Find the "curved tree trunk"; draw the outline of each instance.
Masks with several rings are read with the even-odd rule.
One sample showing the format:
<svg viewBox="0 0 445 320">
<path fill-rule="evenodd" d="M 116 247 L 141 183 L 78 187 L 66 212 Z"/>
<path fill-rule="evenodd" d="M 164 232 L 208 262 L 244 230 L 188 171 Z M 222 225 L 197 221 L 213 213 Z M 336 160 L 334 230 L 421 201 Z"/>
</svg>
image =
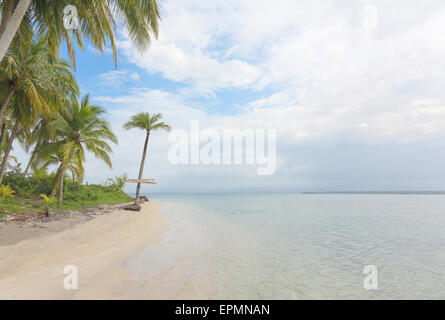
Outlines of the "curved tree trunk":
<svg viewBox="0 0 445 320">
<path fill-rule="evenodd" d="M 19 1 L 15 9 L 13 14 L 8 18 L 2 21 L 0 25 L 0 29 L 4 29 L 0 37 L 0 62 L 2 61 L 10 45 L 13 40 L 15 35 L 19 28 L 24 16 L 25 16 L 26 12 L 30 6 L 31 0 L 19 0 Z"/>
<path fill-rule="evenodd" d="M 0 170 L 0 184 L 1 186 L 4 175 L 10 152 L 12 148 L 12 145 L 14 141 L 16 136 L 19 129 L 19 123 L 20 122 L 16 121 L 12 131 L 11 134 L 7 147 L 4 154 Z"/>
<path fill-rule="evenodd" d="M 11 86 L 6 97 L 1 106 L 0 111 L 0 128 L 2 128 L 3 127 L 5 115 L 9 104 L 16 90 L 16 88 L 15 86 Z"/>
<path fill-rule="evenodd" d="M 39 147 L 39 142 L 35 147 L 32 154 L 27 166 L 23 174 L 23 176 L 26 176 L 28 173 L 30 169 L 36 155 L 38 147 Z"/>
<path fill-rule="evenodd" d="M 1 128 L 0 131 L 1 132 L 0 135 L 0 148 L 3 143 L 4 138 L 5 138 L 6 129 L 6 125 L 3 121 L 3 125 L 0 128 Z"/>
<path fill-rule="evenodd" d="M 28 171 L 29 171 L 35 156 L 35 152 L 33 152 L 26 168 L 23 174 L 23 176 L 25 176 L 26 177 L 28 173 Z"/>
<path fill-rule="evenodd" d="M 143 176 L 144 167 L 146 156 L 148 145 L 150 133 L 151 132 L 147 130 L 147 133 L 144 147 L 142 160 L 141 163 L 138 179 L 138 180 L 142 180 Z M 136 194 L 135 203 L 139 204 L 140 191 L 141 187 L 141 183 L 138 183 L 137 186 Z"/>
</svg>

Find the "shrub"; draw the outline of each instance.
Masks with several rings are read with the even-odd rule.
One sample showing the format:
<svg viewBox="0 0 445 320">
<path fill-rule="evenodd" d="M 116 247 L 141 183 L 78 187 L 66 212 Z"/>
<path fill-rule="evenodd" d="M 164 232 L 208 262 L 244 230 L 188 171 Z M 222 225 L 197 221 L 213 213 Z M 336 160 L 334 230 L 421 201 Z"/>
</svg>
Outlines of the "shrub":
<svg viewBox="0 0 445 320">
<path fill-rule="evenodd" d="M 0 195 L 2 199 L 2 200 L 6 200 L 8 198 L 14 198 L 14 195 L 15 193 L 12 188 L 8 185 L 1 185 L 0 188 Z"/>
</svg>

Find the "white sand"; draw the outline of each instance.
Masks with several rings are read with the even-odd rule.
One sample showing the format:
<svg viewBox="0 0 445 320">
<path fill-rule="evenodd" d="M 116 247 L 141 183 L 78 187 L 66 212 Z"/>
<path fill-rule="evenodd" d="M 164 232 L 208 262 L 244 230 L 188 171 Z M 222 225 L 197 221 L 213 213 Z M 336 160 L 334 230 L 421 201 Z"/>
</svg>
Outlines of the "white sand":
<svg viewBox="0 0 445 320">
<path fill-rule="evenodd" d="M 143 249 L 159 241 L 162 234 L 168 229 L 168 224 L 160 217 L 160 210 L 161 204 L 157 203 L 144 204 L 142 211 L 138 213 L 116 210 L 108 214 L 98 216 L 91 220 L 79 224 L 60 232 L 53 232 L 46 230 L 46 236 L 27 239 L 16 244 L 0 246 L 0 299 L 117 299 L 128 295 L 123 292 L 123 285 L 131 276 L 125 267 L 125 263 L 135 257 Z M 75 265 L 78 270 L 78 290 L 65 290 L 64 285 L 65 274 L 63 269 L 68 265 Z"/>
</svg>

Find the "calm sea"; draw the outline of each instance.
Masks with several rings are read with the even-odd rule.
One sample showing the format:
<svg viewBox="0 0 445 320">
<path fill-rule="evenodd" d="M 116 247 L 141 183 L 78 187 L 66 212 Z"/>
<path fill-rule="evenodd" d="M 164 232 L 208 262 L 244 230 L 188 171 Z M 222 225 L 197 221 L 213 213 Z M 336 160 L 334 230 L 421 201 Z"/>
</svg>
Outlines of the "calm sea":
<svg viewBox="0 0 445 320">
<path fill-rule="evenodd" d="M 445 299 L 445 195 L 300 195 L 296 194 L 276 195 L 257 194 L 253 195 L 152 195 L 152 200 L 169 203 L 162 209 L 163 218 L 172 226 L 160 243 L 143 251 L 138 259 L 130 265 L 142 276 L 154 276 L 146 285 L 151 286 L 156 293 L 146 298 L 274 299 L 409 299 L 414 298 Z M 368 290 L 364 288 L 364 268 L 370 265 L 377 266 L 378 290 Z"/>
</svg>

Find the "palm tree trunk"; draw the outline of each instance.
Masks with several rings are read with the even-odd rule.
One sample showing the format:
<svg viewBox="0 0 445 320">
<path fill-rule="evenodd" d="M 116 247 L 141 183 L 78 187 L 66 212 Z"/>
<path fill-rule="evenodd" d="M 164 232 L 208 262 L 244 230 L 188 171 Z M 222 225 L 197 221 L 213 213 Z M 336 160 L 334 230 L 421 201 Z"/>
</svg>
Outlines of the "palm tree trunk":
<svg viewBox="0 0 445 320">
<path fill-rule="evenodd" d="M 10 102 L 16 90 L 16 86 L 14 85 L 12 86 L 10 86 L 9 91 L 6 97 L 1 106 L 0 111 L 0 128 L 3 127 L 4 120 L 7 109 Z"/>
<path fill-rule="evenodd" d="M 146 156 L 148 145 L 150 133 L 151 132 L 147 130 L 147 133 L 144 147 L 142 160 L 140 168 L 138 180 L 142 180 L 143 176 L 144 167 Z M 139 203 L 139 199 L 141 186 L 141 183 L 138 183 L 137 186 L 135 202 L 137 204 Z"/>
<path fill-rule="evenodd" d="M 2 13 L 2 17 L 0 25 L 0 36 L 1 36 L 6 28 L 7 23 L 8 23 L 12 16 L 13 15 L 15 2 L 14 0 L 5 0 L 5 2 Z"/>
<path fill-rule="evenodd" d="M 35 157 L 35 153 L 36 155 L 35 150 L 32 154 L 27 166 L 23 174 L 23 176 L 25 176 L 26 177 L 34 159 Z"/>
<path fill-rule="evenodd" d="M 3 121 L 3 123 L 0 130 L 1 130 L 0 137 L 0 148 L 3 143 L 4 137 L 5 137 L 6 129 L 6 125 Z"/>
<path fill-rule="evenodd" d="M 61 202 L 63 201 L 63 193 L 64 175 L 65 171 L 61 163 L 60 171 L 59 184 L 58 197 L 58 201 Z"/>
<path fill-rule="evenodd" d="M 31 0 L 19 0 L 19 1 L 11 17 L 1 21 L 0 27 L 4 30 L 0 36 L 0 62 L 2 61 L 10 45 L 13 40 L 15 35 L 19 28 L 24 16 L 30 5 Z"/>
<path fill-rule="evenodd" d="M 29 173 L 28 172 L 30 169 L 36 155 L 38 147 L 39 147 L 39 143 L 38 142 L 34 149 L 30 159 L 26 168 L 23 174 L 23 176 L 25 176 Z"/>
<path fill-rule="evenodd" d="M 19 127 L 19 121 L 16 121 L 12 131 L 11 134 L 7 147 L 4 154 L 0 170 L 0 184 L 1 186 L 4 175 L 9 156 L 10 152 L 12 148 L 13 141 L 14 141 L 18 131 Z"/>
</svg>

